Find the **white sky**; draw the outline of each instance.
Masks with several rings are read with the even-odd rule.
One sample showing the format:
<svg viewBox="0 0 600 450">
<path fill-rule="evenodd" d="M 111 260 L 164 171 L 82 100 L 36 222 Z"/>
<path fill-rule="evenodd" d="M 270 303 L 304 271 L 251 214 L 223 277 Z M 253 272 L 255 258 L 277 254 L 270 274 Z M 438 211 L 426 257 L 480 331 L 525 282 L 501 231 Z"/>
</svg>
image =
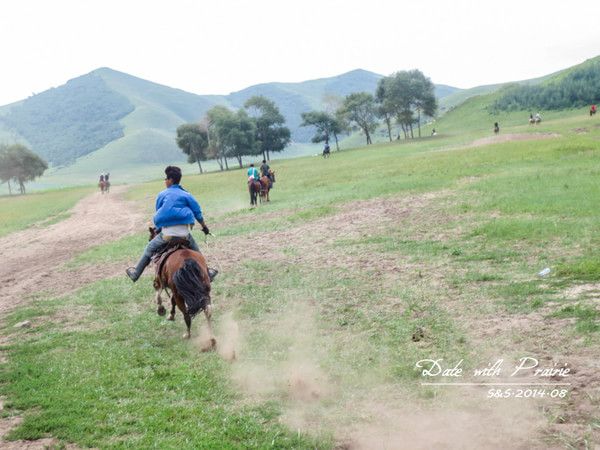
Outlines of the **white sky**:
<svg viewBox="0 0 600 450">
<path fill-rule="evenodd" d="M 0 0 L 0 105 L 19 100 L 101 67 L 109 67 L 152 81 L 199 94 L 226 94 L 255 84 L 276 81 L 300 81 L 330 76 L 360 68 L 386 75 L 398 70 L 418 68 L 435 82 L 465 88 L 479 85 L 533 78 L 565 68 L 600 54 L 600 0 L 590 0 L 245 0 Z"/>
</svg>

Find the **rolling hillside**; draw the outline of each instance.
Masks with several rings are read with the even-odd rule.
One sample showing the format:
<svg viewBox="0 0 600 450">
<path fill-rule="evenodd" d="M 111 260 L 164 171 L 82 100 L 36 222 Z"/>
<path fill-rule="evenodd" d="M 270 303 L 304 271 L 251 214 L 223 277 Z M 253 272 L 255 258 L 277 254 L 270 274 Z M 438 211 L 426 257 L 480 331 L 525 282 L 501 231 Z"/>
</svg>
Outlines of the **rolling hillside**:
<svg viewBox="0 0 600 450">
<path fill-rule="evenodd" d="M 101 68 L 72 80 L 62 86 L 48 90 L 17 103 L 0 107 L 0 142 L 23 142 L 51 163 L 53 168 L 49 174 L 82 174 L 84 178 L 101 170 L 112 170 L 116 167 L 129 167 L 129 171 L 137 172 L 140 164 L 161 164 L 174 161 L 183 162 L 184 158 L 174 142 L 174 131 L 180 124 L 199 120 L 209 108 L 217 104 L 239 109 L 247 99 L 255 95 L 266 96 L 277 104 L 285 117 L 294 142 L 288 152 L 292 155 L 315 151 L 310 142 L 312 130 L 300 127 L 302 112 L 324 107 L 323 100 L 326 95 L 344 96 L 357 91 L 373 91 L 381 75 L 359 69 L 338 76 L 295 83 L 265 83 L 226 95 L 198 95 L 158 84 L 107 68 Z M 455 88 L 440 85 L 438 95 L 444 96 L 454 92 Z"/>
<path fill-rule="evenodd" d="M 330 95 L 342 97 L 352 92 L 374 90 L 381 75 L 359 69 L 338 76 L 295 83 L 265 83 L 226 95 L 198 95 L 158 84 L 107 68 L 102 68 L 69 81 L 64 85 L 0 108 L 0 143 L 23 142 L 50 162 L 52 168 L 31 187 L 35 189 L 91 183 L 102 170 L 110 171 L 117 182 L 136 182 L 153 178 L 165 163 L 186 164 L 184 156 L 174 142 L 175 129 L 182 123 L 197 121 L 214 105 L 223 105 L 233 109 L 242 107 L 246 100 L 255 95 L 266 96 L 278 105 L 292 132 L 292 145 L 276 158 L 291 157 L 317 153 L 319 147 L 309 142 L 314 130 L 300 127 L 301 112 L 325 108 L 325 99 Z M 482 86 L 464 90 L 444 85 L 435 85 L 440 107 L 440 118 L 424 128 L 425 136 L 435 127 L 438 133 L 453 133 L 453 129 L 471 128 L 478 132 L 486 131 L 497 120 L 503 125 L 515 125 L 521 122 L 524 111 L 491 113 L 490 108 L 511 85 L 547 85 L 590 63 L 590 62 L 538 78 L 519 82 Z M 357 132 L 343 141 L 344 148 L 363 145 L 363 137 Z M 374 137 L 375 141 L 387 141 L 387 133 L 383 129 Z M 204 165 L 207 170 L 216 170 L 216 163 L 208 162 Z M 192 172 L 197 169 L 190 166 L 186 170 Z M 545 112 L 546 119 L 553 115 Z"/>
</svg>

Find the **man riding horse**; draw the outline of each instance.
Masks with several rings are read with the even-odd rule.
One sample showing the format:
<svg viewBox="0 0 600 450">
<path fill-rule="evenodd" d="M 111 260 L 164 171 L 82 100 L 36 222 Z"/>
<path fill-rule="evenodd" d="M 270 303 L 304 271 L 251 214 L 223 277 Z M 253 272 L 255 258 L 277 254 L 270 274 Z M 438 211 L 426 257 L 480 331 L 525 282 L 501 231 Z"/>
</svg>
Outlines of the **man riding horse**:
<svg viewBox="0 0 600 450">
<path fill-rule="evenodd" d="M 248 178 L 252 177 L 255 181 L 259 181 L 260 178 L 259 171 L 255 168 L 253 163 L 251 163 L 247 173 Z"/>
<path fill-rule="evenodd" d="M 159 193 L 156 200 L 156 213 L 153 218 L 155 226 L 159 232 L 147 245 L 142 256 L 136 266 L 128 268 L 126 272 L 130 279 L 134 282 L 138 280 L 144 270 L 150 262 L 153 255 L 166 248 L 171 238 L 181 238 L 186 240 L 190 249 L 199 252 L 199 248 L 192 235 L 191 230 L 196 220 L 199 222 L 205 235 L 209 234 L 209 230 L 204 221 L 200 206 L 194 197 L 179 185 L 182 175 L 180 167 L 168 166 L 165 170 L 166 177 L 165 181 L 166 189 Z M 217 271 L 209 268 L 208 272 L 211 282 L 217 274 Z"/>
<path fill-rule="evenodd" d="M 273 174 L 269 166 L 266 161 L 267 160 L 263 160 L 261 165 L 260 167 L 261 177 L 267 177 L 269 180 L 269 189 L 273 189 Z"/>
</svg>

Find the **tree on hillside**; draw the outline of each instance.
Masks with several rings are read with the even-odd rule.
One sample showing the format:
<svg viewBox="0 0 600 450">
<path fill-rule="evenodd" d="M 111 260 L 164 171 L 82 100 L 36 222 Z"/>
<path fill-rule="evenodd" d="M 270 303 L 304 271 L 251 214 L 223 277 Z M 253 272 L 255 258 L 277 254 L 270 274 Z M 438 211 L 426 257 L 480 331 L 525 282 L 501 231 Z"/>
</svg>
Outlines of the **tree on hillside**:
<svg viewBox="0 0 600 450">
<path fill-rule="evenodd" d="M 339 152 L 338 135 L 344 131 L 342 121 L 335 116 L 324 111 L 311 111 L 301 114 L 302 120 L 301 126 L 314 126 L 316 130 L 315 134 L 311 140 L 315 143 L 324 142 L 322 141 L 329 142 L 332 135 L 336 143 L 336 148 Z"/>
<path fill-rule="evenodd" d="M 289 128 L 285 127 L 285 119 L 274 102 L 263 96 L 253 96 L 245 102 L 244 108 L 249 111 L 250 115 L 254 120 L 256 125 L 256 144 L 262 153 L 263 159 L 270 160 L 270 152 L 280 152 L 289 144 L 291 137 L 291 133 Z"/>
<path fill-rule="evenodd" d="M 385 77 L 379 80 L 376 90 L 375 98 L 377 103 L 376 113 L 379 118 L 383 120 L 386 125 L 388 132 L 388 136 L 391 143 L 393 141 L 392 134 L 392 121 L 395 114 L 395 110 L 394 106 L 388 98 L 386 94 L 386 90 Z"/>
<path fill-rule="evenodd" d="M 403 131 L 405 138 L 409 135 L 413 138 L 413 124 L 417 122 L 420 136 L 421 113 L 433 118 L 437 109 L 433 83 L 418 70 L 401 71 L 384 78 L 379 81 L 376 94 L 378 99 L 380 116 L 386 116 L 393 114 Z"/>
<path fill-rule="evenodd" d="M 226 155 L 237 159 L 240 168 L 242 168 L 242 157 L 249 155 L 257 155 L 261 153 L 261 149 L 257 147 L 255 138 L 256 134 L 256 124 L 248 115 L 245 110 L 242 110 L 220 117 L 217 125 L 219 140 L 226 150 Z"/>
<path fill-rule="evenodd" d="M 220 129 L 225 119 L 233 115 L 233 112 L 224 106 L 216 105 L 207 112 L 202 122 L 206 124 L 208 140 L 207 156 L 216 160 L 219 165 L 221 170 L 229 170 L 227 158 L 227 150 L 225 145 L 221 141 L 221 136 Z"/>
<path fill-rule="evenodd" d="M 433 117 L 437 109 L 437 102 L 434 91 L 434 86 L 430 79 L 426 77 L 423 73 L 418 70 L 409 71 L 411 78 L 412 107 L 417 111 L 418 136 L 421 137 L 421 113 L 425 114 L 426 116 Z"/>
<path fill-rule="evenodd" d="M 373 95 L 365 92 L 351 94 L 345 97 L 340 113 L 351 123 L 353 123 L 362 130 L 366 137 L 367 145 L 372 143 L 371 135 L 377 128 L 375 101 Z"/>
<path fill-rule="evenodd" d="M 21 194 L 26 194 L 25 183 L 43 175 L 48 166 L 46 162 L 26 147 L 20 144 L 14 144 L 12 145 L 0 145 L 0 182 L 4 183 L 8 183 L 9 192 L 12 196 L 10 181 L 13 180 L 19 184 L 19 190 Z"/>
<path fill-rule="evenodd" d="M 188 162 L 192 163 L 196 162 L 198 164 L 200 173 L 204 173 L 200 162 L 207 159 L 206 152 L 208 145 L 208 133 L 205 127 L 199 124 L 185 124 L 177 127 L 177 132 L 176 143 L 188 157 Z"/>
</svg>

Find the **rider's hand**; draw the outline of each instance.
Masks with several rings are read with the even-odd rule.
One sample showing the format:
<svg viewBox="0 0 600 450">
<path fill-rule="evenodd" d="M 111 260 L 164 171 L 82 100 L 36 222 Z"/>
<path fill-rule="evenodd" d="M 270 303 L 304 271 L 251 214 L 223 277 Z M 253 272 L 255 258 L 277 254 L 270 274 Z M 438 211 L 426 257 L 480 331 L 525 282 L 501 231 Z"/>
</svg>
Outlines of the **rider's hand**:
<svg viewBox="0 0 600 450">
<path fill-rule="evenodd" d="M 205 225 L 203 225 L 202 228 L 203 233 L 206 235 L 210 234 L 209 228 Z"/>
</svg>

